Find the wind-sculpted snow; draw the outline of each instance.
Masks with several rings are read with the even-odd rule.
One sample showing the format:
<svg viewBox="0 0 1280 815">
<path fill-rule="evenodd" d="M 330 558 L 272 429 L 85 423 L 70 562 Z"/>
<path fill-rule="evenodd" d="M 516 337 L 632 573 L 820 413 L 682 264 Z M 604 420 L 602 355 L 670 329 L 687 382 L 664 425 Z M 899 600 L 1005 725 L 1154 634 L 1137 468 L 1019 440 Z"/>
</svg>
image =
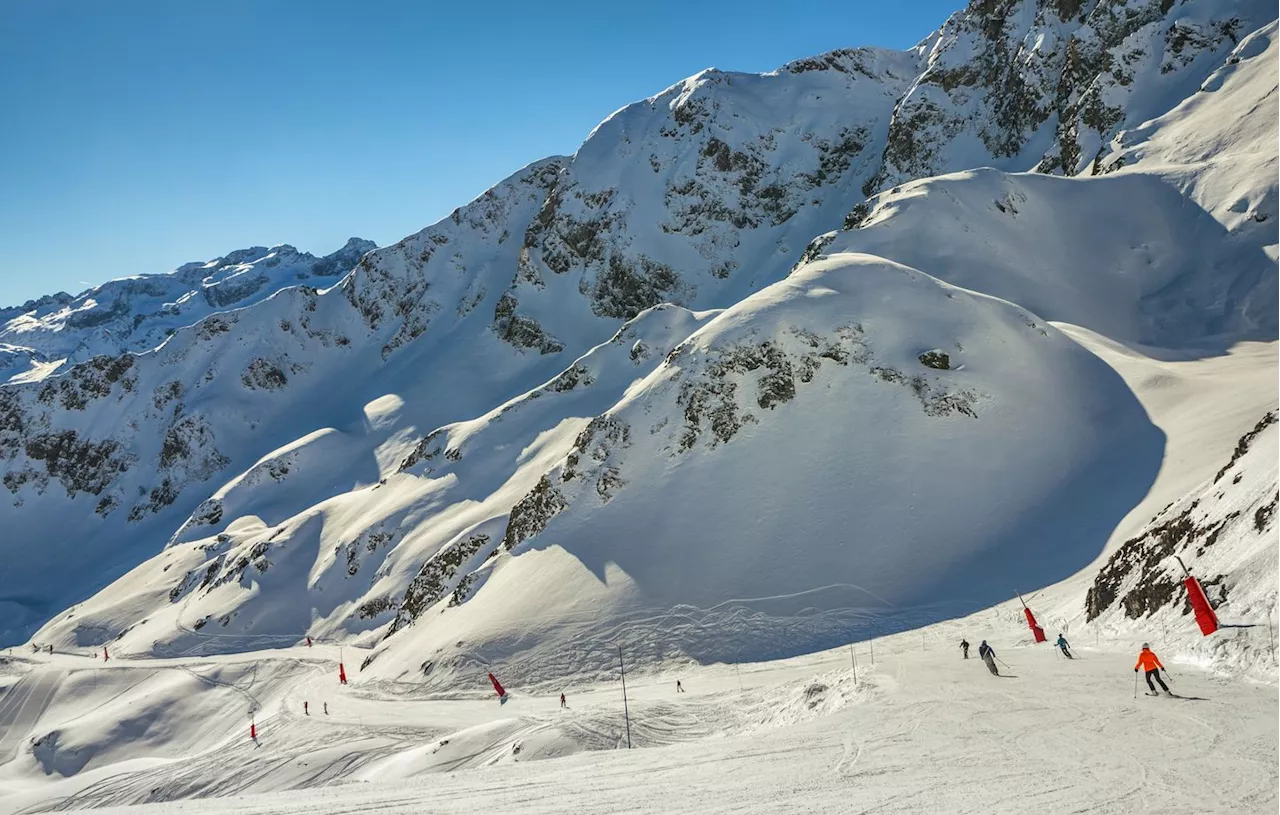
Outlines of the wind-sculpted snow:
<svg viewBox="0 0 1280 815">
<path fill-rule="evenodd" d="M 1242 338 L 1265 340 L 1277 338 L 1275 261 L 1265 246 L 1275 240 L 1259 230 L 1244 234 L 1230 232 L 1213 215 L 1189 203 L 1174 186 L 1157 176 L 1134 172 L 1084 180 L 982 170 L 914 182 L 874 197 L 853 213 L 844 232 L 818 239 L 813 256 L 849 251 L 874 253 L 921 269 L 951 283 L 1003 297 L 1037 312 L 1042 318 L 1079 324 L 1121 341 L 1158 347 L 1223 348 Z M 911 239 L 927 231 L 931 240 Z"/>
<path fill-rule="evenodd" d="M 667 353 L 713 315 L 665 305 L 645 312 L 556 376 L 475 419 L 449 424 L 414 440 L 398 400 L 379 399 L 364 408 L 371 430 L 361 435 L 333 428 L 315 432 L 266 456 L 193 510 L 164 553 L 144 563 L 53 626 L 80 642 L 110 630 L 118 648 L 171 653 L 204 644 L 211 650 L 235 650 L 254 637 L 336 636 L 408 625 L 439 600 L 461 603 L 487 579 L 490 555 L 502 537 L 507 512 L 569 448 L 587 419 L 615 403 L 629 385 L 660 364 Z M 375 467 L 361 474 L 370 443 L 380 443 Z M 351 490 L 353 478 L 364 482 Z"/>
<path fill-rule="evenodd" d="M 568 450 L 511 509 L 502 544 L 483 565 L 484 583 L 459 604 L 439 599 L 439 610 L 378 646 L 371 668 L 377 675 L 428 674 L 427 681 L 442 681 L 468 664 L 500 660 L 515 675 L 607 670 L 609 636 L 634 628 L 646 632 L 638 659 L 728 660 L 739 648 L 755 656 L 802 652 L 861 630 L 886 630 L 936 614 L 959 614 L 1001 597 L 1010 583 L 1040 585 L 1072 573 L 1098 554 L 1113 524 L 1145 490 L 1159 465 L 1163 440 L 1121 381 L 1104 364 L 1017 306 L 946 285 L 912 269 L 867 256 L 839 255 L 811 265 L 718 315 L 676 347 L 614 405 L 581 427 Z M 949 367 L 927 366 L 920 357 L 945 348 Z"/>
</svg>

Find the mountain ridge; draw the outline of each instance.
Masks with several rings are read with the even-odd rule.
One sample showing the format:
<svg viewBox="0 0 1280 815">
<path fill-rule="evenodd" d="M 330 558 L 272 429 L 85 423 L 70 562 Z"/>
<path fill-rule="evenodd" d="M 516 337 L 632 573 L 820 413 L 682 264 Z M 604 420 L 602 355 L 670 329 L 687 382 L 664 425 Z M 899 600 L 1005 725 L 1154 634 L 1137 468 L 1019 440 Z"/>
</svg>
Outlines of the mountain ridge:
<svg viewBox="0 0 1280 815">
<path fill-rule="evenodd" d="M 132 568 L 120 589 L 57 619 L 40 637 L 87 643 L 126 637 L 121 646 L 143 651 L 184 647 L 202 626 L 215 619 L 227 645 L 305 628 L 318 635 L 375 639 L 409 625 L 402 610 L 458 600 L 453 615 L 497 596 L 496 567 L 530 556 L 511 552 L 549 527 L 514 522 L 557 506 L 549 477 L 566 455 L 610 457 L 592 441 L 620 433 L 604 417 L 707 321 L 816 264 L 852 264 L 868 251 L 933 283 L 1011 301 L 1033 338 L 1052 334 L 1047 319 L 1080 319 L 1131 341 L 1196 343 L 1212 336 L 1274 338 L 1274 321 L 1216 326 L 1189 318 L 1207 301 L 1225 317 L 1236 313 L 1218 274 L 1191 274 L 1174 262 L 1200 229 L 1224 231 L 1197 251 L 1224 259 L 1241 240 L 1247 262 L 1235 294 L 1266 304 L 1268 237 L 1213 202 L 1181 232 L 1149 232 L 1173 243 L 1169 253 L 1110 243 L 1133 267 L 1097 270 L 1101 284 L 1133 279 L 1105 298 L 1080 286 L 1068 262 L 1039 256 L 1036 240 L 1081 241 L 1062 216 L 1082 210 L 1065 191 L 1119 189 L 1153 213 L 1147 222 L 1121 205 L 1111 219 L 1079 222 L 1113 236 L 1127 225 L 1138 235 L 1175 210 L 1183 184 L 1134 154 L 1156 136 L 1125 142 L 1119 118 L 1102 131 L 1130 161 L 1104 178 L 1052 179 L 951 166 L 943 177 L 891 184 L 892 135 L 906 126 L 924 55 L 934 68 L 968 64 L 960 38 L 1030 26 L 1054 3 L 976 2 L 911 52 L 853 49 L 793 62 L 762 76 L 707 70 L 608 116 L 573 155 L 534 162 L 434 226 L 366 255 L 332 288 L 294 287 L 178 330 L 151 353 L 97 357 L 41 382 L 0 387 L 0 449 L 10 501 L 0 503 L 0 517 L 20 539 L 55 539 L 39 557 L 24 550 L 12 580 L 37 586 L 42 568 L 71 556 L 89 558 L 69 590 L 41 609 L 0 585 L 21 633 Z M 1173 77 L 1198 89 L 1225 68 L 1233 49 L 1224 37 L 1182 41 L 1191 58 L 1168 71 L 1134 71 L 1129 96 Z M 801 391 L 812 360 L 765 349 L 732 362 L 753 377 L 771 375 L 780 395 Z M 923 372 L 885 367 L 881 384 L 929 391 L 929 377 L 966 378 L 964 371 L 930 368 L 918 355 L 956 355 L 943 342 L 921 340 L 910 356 Z M 719 392 L 655 407 L 674 421 L 696 400 L 708 401 L 711 438 L 742 421 L 743 411 Z M 987 231 L 958 260 L 940 240 L 921 241 L 944 217 Z M 289 615 L 275 619 L 252 601 L 260 581 L 287 572 Z M 493 408 L 590 393 L 576 413 L 545 413 L 504 435 L 528 411 Z M 1200 1 L 1163 8 L 1179 20 L 1215 19 L 1258 4 Z M 1274 184 L 1259 182 L 1243 201 L 1250 215 L 1273 210 Z M 1077 7 L 1086 17 L 1128 7 L 1150 16 L 1157 3 L 1098 2 Z M 1015 258 L 998 253 L 1033 217 L 1037 230 Z M 1116 44 L 1160 42 L 1159 16 Z M 463 426 L 492 440 L 480 455 L 463 441 Z M 625 354 L 611 352 L 610 337 L 631 331 L 638 335 Z M 1265 85 L 1256 53 L 1237 60 Z M 788 400 L 755 408 L 777 417 L 792 409 Z M 842 326 L 831 324 L 814 342 L 834 342 Z M 606 468 L 593 489 L 618 490 Z M 967 119 L 950 137 L 964 142 L 975 120 Z M 963 220 L 947 214 L 948 201 L 964 201 Z M 1019 157 L 1028 170 L 1043 160 L 1034 150 Z M 610 358 L 608 375 L 584 360 Z M 132 427 L 122 415 L 137 410 L 145 421 Z M 962 162 L 944 150 L 929 161 Z M 397 656 L 381 663 L 410 670 Z"/>
</svg>

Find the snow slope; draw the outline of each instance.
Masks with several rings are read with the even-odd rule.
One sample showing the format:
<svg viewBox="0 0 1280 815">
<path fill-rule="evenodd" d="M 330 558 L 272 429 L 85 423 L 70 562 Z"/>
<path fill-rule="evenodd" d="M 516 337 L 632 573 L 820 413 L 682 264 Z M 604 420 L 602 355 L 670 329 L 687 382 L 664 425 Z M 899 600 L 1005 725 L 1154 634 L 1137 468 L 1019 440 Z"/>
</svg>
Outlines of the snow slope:
<svg viewBox="0 0 1280 815">
<path fill-rule="evenodd" d="M 0 811 L 17 813 L 105 808 L 107 812 L 152 811 L 275 813 L 369 811 L 512 812 L 615 811 L 714 813 L 785 810 L 1003 812 L 1047 811 L 1134 812 L 1269 812 L 1276 807 L 1276 697 L 1274 688 L 1224 680 L 1166 658 L 1183 699 L 1149 698 L 1134 691 L 1133 650 L 1076 646 L 1077 659 L 1067 663 L 1044 646 L 1006 645 L 1019 629 L 1015 618 L 987 615 L 983 622 L 952 623 L 783 662 L 716 665 L 627 677 L 631 751 L 618 682 L 517 688 L 503 707 L 481 691 L 434 699 L 407 685 L 337 686 L 333 649 L 325 646 L 214 660 L 154 660 L 97 667 L 81 656 L 59 654 L 30 663 L 29 677 L 63 676 L 50 704 L 13 759 L 0 769 Z M 978 659 L 962 660 L 956 646 L 961 637 L 995 644 L 1003 676 L 990 676 Z M 163 730 L 129 706 L 142 699 L 173 714 Z M 142 733 L 128 754 L 121 754 L 113 728 Z M 246 733 L 250 706 L 256 707 L 257 745 Z M 567 691 L 568 709 L 558 709 L 558 691 Z M 677 676 L 688 693 L 674 693 Z"/>
<path fill-rule="evenodd" d="M 726 311 L 686 340 L 658 369 L 587 426 L 568 453 L 512 511 L 498 562 L 475 598 L 402 643 L 388 639 L 387 651 L 413 654 L 413 662 L 379 661 L 374 670 L 415 671 L 420 659 L 506 661 L 511 672 L 536 671 L 540 662 L 566 674 L 608 662 L 607 640 L 631 622 L 667 614 L 651 657 L 676 649 L 699 660 L 722 660 L 739 649 L 755 658 L 802 652 L 860 630 L 883 630 L 980 607 L 1004 596 L 1010 578 L 1040 584 L 1067 576 L 1097 554 L 1113 522 L 1141 495 L 1158 467 L 1162 438 L 1109 369 L 1014 306 L 945 286 L 917 272 L 865 256 L 814 264 Z M 934 370 L 917 358 L 933 349 L 947 349 L 950 371 Z M 1098 507 L 1088 518 L 1073 512 L 1078 501 Z M 1006 498 L 998 507 L 981 497 L 993 492 Z M 1014 470 L 1001 464 L 1016 455 L 1025 465 Z M 464 650 L 451 642 L 466 631 Z"/>
<path fill-rule="evenodd" d="M 1080 179 L 978 170 L 914 182 L 871 199 L 848 231 L 817 239 L 818 257 L 861 251 L 905 263 L 951 283 L 1010 299 L 1047 319 L 1081 325 L 1122 343 L 1196 353 L 1219 353 L 1238 339 L 1274 339 L 1277 330 L 1275 262 L 1266 249 L 1276 238 L 1250 229 L 1248 236 L 1226 230 L 1212 215 L 1192 205 L 1160 175 L 1143 171 Z M 932 237 L 927 242 L 907 239 L 926 230 Z"/>
<path fill-rule="evenodd" d="M 667 300 L 702 307 L 731 304 L 744 292 L 783 277 L 812 235 L 837 225 L 850 196 L 873 171 L 894 99 L 910 78 L 914 57 L 871 49 L 845 52 L 816 67 L 790 66 L 770 76 L 706 72 L 608 118 L 571 159 L 550 158 L 526 168 L 424 232 L 367 255 L 338 287 L 285 289 L 264 302 L 179 329 L 159 350 L 139 356 L 96 357 L 59 376 L 0 389 L 0 449 L 10 501 L 0 503 L 0 517 L 13 531 L 4 548 L 28 553 L 0 581 L 0 602 L 11 608 L 8 639 L 24 636 L 63 607 L 90 594 L 151 554 L 227 481 L 303 438 L 347 451 L 325 466 L 344 475 L 310 496 L 310 503 L 387 478 L 406 453 L 398 439 L 473 418 L 537 386 L 617 331 L 620 321 Z M 368 434 L 364 407 L 390 396 L 405 408 Z M 50 563 L 71 559 L 79 572 L 42 587 Z M 344 446 L 327 429 L 359 438 Z M 335 380 L 349 383 L 340 393 L 327 386 Z"/>
</svg>

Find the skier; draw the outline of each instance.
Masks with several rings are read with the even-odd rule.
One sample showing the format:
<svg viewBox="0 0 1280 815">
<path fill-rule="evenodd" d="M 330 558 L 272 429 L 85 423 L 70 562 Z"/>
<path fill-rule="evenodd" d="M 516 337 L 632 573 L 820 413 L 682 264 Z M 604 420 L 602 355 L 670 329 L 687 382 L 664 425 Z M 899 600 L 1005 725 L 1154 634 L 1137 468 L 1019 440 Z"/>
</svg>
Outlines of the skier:
<svg viewBox="0 0 1280 815">
<path fill-rule="evenodd" d="M 324 715 L 328 715 L 329 713 L 327 705 L 327 702 L 323 702 L 323 709 Z"/>
<path fill-rule="evenodd" d="M 998 670 L 995 663 L 994 651 L 984 639 L 980 645 L 978 651 L 980 657 L 984 662 L 992 674 L 998 676 Z"/>
<path fill-rule="evenodd" d="M 1173 695 L 1162 679 L 1159 672 L 1164 667 L 1158 658 L 1150 648 L 1149 643 L 1144 643 L 1134 670 L 1136 674 L 1140 669 L 1145 670 L 1145 678 L 1150 690 L 1148 695 L 1157 696 L 1153 682 L 1158 683 L 1167 695 Z"/>
<path fill-rule="evenodd" d="M 304 702 L 304 714 L 309 716 L 309 702 L 305 701 Z"/>
<path fill-rule="evenodd" d="M 104 662 L 108 661 L 109 659 L 109 653 L 107 647 L 104 646 L 103 653 Z"/>
<path fill-rule="evenodd" d="M 1064 656 L 1069 659 L 1073 659 L 1073 657 L 1069 650 L 1069 645 L 1063 634 L 1060 633 L 1055 645 L 1061 649 Z"/>
<path fill-rule="evenodd" d="M 48 652 L 51 656 L 53 653 L 53 646 L 49 644 L 48 648 Z"/>
<path fill-rule="evenodd" d="M 312 640 L 310 636 L 306 636 L 306 644 L 308 648 L 312 647 Z"/>
<path fill-rule="evenodd" d="M 677 679 L 676 685 L 676 689 L 677 693 L 681 693 L 685 692 L 679 679 Z"/>
<path fill-rule="evenodd" d="M 968 655 L 970 644 L 964 639 L 961 640 L 960 647 L 962 650 L 964 659 L 968 659 Z"/>
<path fill-rule="evenodd" d="M 562 709 L 567 707 L 566 698 L 565 694 L 561 692 L 560 697 L 560 706 Z"/>
</svg>

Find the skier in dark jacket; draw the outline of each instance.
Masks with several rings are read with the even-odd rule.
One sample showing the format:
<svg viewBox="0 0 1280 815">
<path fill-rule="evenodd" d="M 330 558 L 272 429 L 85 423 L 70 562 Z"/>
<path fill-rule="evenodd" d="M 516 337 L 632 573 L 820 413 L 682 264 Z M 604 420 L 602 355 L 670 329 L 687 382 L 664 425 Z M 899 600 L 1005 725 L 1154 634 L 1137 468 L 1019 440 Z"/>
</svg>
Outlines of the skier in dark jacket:
<svg viewBox="0 0 1280 815">
<path fill-rule="evenodd" d="M 964 659 L 968 659 L 968 655 L 970 644 L 965 640 L 963 638 L 960 647 L 962 650 Z"/>
<path fill-rule="evenodd" d="M 994 651 L 984 639 L 980 644 L 978 653 L 992 674 L 998 676 L 998 670 L 995 663 Z"/>
<path fill-rule="evenodd" d="M 1069 659 L 1073 659 L 1073 656 L 1069 650 L 1069 645 L 1063 634 L 1060 633 L 1056 643 L 1057 647 L 1060 648 L 1064 656 Z"/>
</svg>

